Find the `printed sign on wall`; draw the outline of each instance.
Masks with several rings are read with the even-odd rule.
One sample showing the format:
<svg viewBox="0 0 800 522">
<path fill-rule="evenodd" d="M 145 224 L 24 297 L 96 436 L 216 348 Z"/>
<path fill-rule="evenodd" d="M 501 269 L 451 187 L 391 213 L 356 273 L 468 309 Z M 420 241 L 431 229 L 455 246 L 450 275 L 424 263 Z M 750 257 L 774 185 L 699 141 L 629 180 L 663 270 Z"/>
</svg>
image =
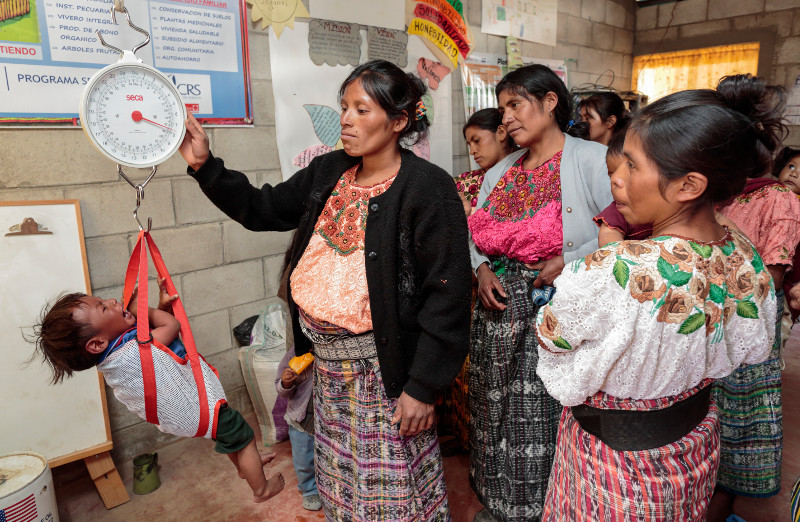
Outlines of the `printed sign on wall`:
<svg viewBox="0 0 800 522">
<path fill-rule="evenodd" d="M 60 123 L 77 124 L 79 100 L 84 86 L 96 71 L 117 61 L 120 55 L 116 50 L 103 46 L 95 33 L 99 30 L 107 43 L 121 49 L 131 49 L 145 41 L 145 36 L 130 27 L 124 13 L 116 13 L 116 25 L 112 20 L 113 0 L 26 0 L 29 10 L 0 18 L 0 124 L 25 123 Z M 135 54 L 138 58 L 162 71 L 177 88 L 189 110 L 204 122 L 222 124 L 252 124 L 252 115 L 246 46 L 245 0 L 136 0 L 126 4 L 132 23 L 149 33 L 150 41 Z"/>
</svg>

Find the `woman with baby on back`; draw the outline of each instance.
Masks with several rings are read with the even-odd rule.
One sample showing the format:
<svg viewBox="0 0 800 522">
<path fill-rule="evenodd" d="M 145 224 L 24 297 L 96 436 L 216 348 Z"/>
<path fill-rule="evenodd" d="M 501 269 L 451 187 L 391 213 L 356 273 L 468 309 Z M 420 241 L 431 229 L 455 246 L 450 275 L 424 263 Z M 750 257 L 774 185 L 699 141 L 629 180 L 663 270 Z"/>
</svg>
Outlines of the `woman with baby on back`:
<svg viewBox="0 0 800 522">
<path fill-rule="evenodd" d="M 740 232 L 717 223 L 714 206 L 741 193 L 747 179 L 770 169 L 772 151 L 781 138 L 782 91 L 746 74 L 724 78 L 716 89 L 689 90 L 669 95 L 644 108 L 632 121 L 624 142 L 625 163 L 610 176 L 615 205 L 629 224 L 652 224 L 652 238 L 611 243 L 566 267 L 556 282 L 555 298 L 541 310 L 537 319 L 540 343 L 538 373 L 550 394 L 565 406 L 560 422 L 556 451 L 543 519 L 565 521 L 600 520 L 604 521 L 705 521 L 720 462 L 720 430 L 717 406 L 712 398 L 711 383 L 732 373 L 742 364 L 755 364 L 767 358 L 775 335 L 776 295 L 770 272 L 752 243 Z"/>
</svg>

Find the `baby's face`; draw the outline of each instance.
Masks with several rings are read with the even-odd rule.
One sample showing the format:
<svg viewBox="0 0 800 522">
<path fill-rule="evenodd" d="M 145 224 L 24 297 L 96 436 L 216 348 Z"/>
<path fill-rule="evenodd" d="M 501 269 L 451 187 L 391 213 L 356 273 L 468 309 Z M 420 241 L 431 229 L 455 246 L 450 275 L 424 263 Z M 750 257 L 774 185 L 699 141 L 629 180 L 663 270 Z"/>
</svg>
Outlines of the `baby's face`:
<svg viewBox="0 0 800 522">
<path fill-rule="evenodd" d="M 83 305 L 73 311 L 73 316 L 76 321 L 90 324 L 97 332 L 97 336 L 107 343 L 114 339 L 136 324 L 136 317 L 130 313 L 115 299 L 109 299 L 103 300 L 98 297 L 86 296 L 80 299 Z"/>
<path fill-rule="evenodd" d="M 800 194 L 800 155 L 796 155 L 789 160 L 786 165 L 779 174 L 779 181 L 796 194 Z"/>
</svg>

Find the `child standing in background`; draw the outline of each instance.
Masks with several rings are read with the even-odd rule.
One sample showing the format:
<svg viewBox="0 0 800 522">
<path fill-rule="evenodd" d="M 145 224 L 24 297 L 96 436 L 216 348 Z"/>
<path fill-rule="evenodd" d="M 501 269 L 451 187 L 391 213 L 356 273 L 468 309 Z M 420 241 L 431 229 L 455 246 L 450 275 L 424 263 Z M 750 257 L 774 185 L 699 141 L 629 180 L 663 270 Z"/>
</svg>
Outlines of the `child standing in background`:
<svg viewBox="0 0 800 522">
<path fill-rule="evenodd" d="M 313 362 L 298 375 L 289 365 L 289 361 L 294 355 L 294 348 L 292 345 L 279 363 L 275 384 L 278 394 L 288 399 L 288 403 L 285 418 L 289 426 L 288 430 L 292 451 L 293 466 L 298 480 L 298 488 L 303 496 L 303 508 L 310 511 L 317 511 L 321 509 L 322 505 L 316 484 L 314 460 L 314 419 L 313 404 L 311 400 L 313 392 Z"/>
<path fill-rule="evenodd" d="M 774 177 L 787 188 L 800 197 L 800 149 L 794 149 L 789 147 L 785 147 L 776 155 L 773 173 Z M 795 285 L 800 282 L 800 252 L 795 251 L 792 268 L 785 274 L 783 285 L 784 293 L 788 296 L 789 290 Z M 790 317 L 785 320 L 785 326 L 784 333 L 789 333 L 791 330 L 791 324 L 799 318 L 800 314 L 800 309 L 793 307 L 790 300 L 787 307 Z"/>
<path fill-rule="evenodd" d="M 788 147 L 784 147 L 778 154 L 775 159 L 773 174 L 779 181 L 797 195 L 800 196 L 800 149 L 795 149 Z"/>
</svg>

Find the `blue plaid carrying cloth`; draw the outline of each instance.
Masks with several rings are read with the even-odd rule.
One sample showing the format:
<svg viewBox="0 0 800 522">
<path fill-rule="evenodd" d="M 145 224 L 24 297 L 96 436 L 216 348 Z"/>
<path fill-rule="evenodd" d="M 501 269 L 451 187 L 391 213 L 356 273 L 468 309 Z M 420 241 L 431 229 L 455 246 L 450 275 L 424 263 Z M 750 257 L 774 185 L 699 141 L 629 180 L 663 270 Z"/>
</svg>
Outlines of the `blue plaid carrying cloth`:
<svg viewBox="0 0 800 522">
<path fill-rule="evenodd" d="M 555 293 L 556 289 L 552 286 L 546 285 L 540 288 L 534 287 L 531 288 L 531 295 L 533 303 L 537 306 L 542 306 L 548 303 L 553 297 Z"/>
</svg>

